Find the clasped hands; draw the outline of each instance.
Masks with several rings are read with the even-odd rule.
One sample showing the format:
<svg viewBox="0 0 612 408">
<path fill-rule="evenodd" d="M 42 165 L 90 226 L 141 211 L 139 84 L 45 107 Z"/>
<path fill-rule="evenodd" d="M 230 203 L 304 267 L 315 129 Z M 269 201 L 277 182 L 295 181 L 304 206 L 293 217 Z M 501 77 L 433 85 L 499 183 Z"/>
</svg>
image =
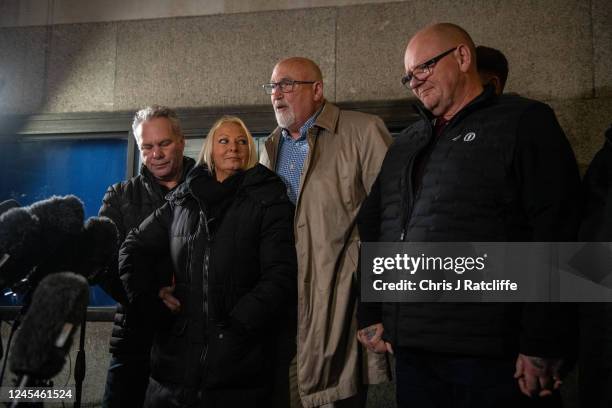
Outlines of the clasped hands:
<svg viewBox="0 0 612 408">
<path fill-rule="evenodd" d="M 393 355 L 392 345 L 388 342 L 386 342 L 382 339 L 382 335 L 384 331 L 383 325 L 382 323 L 378 323 L 357 331 L 357 337 L 359 342 L 363 344 L 368 350 L 378 353 L 383 353 L 388 352 Z"/>
<path fill-rule="evenodd" d="M 543 397 L 552 395 L 553 391 L 558 390 L 562 384 L 561 375 L 561 371 L 563 364 L 563 360 L 556 358 L 544 358 L 519 354 L 516 363 L 516 368 L 514 376 L 518 381 L 519 387 L 522 393 L 530 397 L 535 396 Z"/>
</svg>

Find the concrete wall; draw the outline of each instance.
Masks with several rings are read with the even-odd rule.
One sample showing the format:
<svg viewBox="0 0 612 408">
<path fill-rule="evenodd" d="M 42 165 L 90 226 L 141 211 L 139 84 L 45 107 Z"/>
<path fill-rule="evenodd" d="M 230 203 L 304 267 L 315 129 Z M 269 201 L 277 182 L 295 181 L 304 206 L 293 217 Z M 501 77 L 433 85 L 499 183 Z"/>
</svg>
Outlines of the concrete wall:
<svg viewBox="0 0 612 408">
<path fill-rule="evenodd" d="M 275 61 L 283 56 L 302 55 L 318 61 L 324 73 L 327 98 L 334 101 L 404 100 L 410 96 L 398 81 L 403 73 L 403 52 L 408 38 L 420 27 L 434 21 L 451 21 L 464 26 L 473 36 L 476 43 L 496 47 L 505 52 L 510 62 L 510 73 L 507 90 L 545 101 L 553 107 L 575 150 L 583 170 L 602 143 L 603 131 L 612 121 L 612 5 L 608 0 L 491 0 L 419 0 L 390 3 L 375 1 L 335 1 L 332 7 L 319 7 L 328 3 L 317 1 L 291 3 L 262 1 L 240 6 L 241 2 L 183 2 L 191 6 L 169 10 L 153 7 L 118 12 L 119 2 L 134 6 L 139 1 L 105 2 L 107 14 L 86 11 L 79 1 L 42 1 L 35 7 L 32 1 L 0 0 L 0 92 L 0 113 L 48 113 L 133 110 L 146 104 L 159 103 L 179 107 L 208 107 L 228 105 L 269 105 L 260 85 L 268 80 Z M 107 348 L 110 324 L 96 323 L 90 325 L 88 339 L 88 376 L 86 380 L 86 398 L 93 403 L 100 398 L 108 362 Z M 372 406 L 382 407 L 390 403 L 390 387 L 374 390 Z M 191 7 L 196 3 L 208 3 L 211 8 L 206 10 Z M 57 23 L 97 20 L 106 22 L 68 24 Z M 295 9 L 296 5 L 317 7 Z M 127 17 L 138 21 L 118 21 Z M 406 113 L 411 112 L 406 99 Z M 161 19 L 146 18 L 171 16 Z"/>
<path fill-rule="evenodd" d="M 229 0 L 100 0 L 93 1 L 73 0 L 0 0 L 0 27 L 64 24 L 91 22 L 102 22 L 179 17 L 281 10 L 380 3 L 388 3 L 389 0 Z"/>
<path fill-rule="evenodd" d="M 403 71 L 402 57 L 407 40 L 416 29 L 434 21 L 449 21 L 461 24 L 472 34 L 476 42 L 504 50 L 510 62 L 510 75 L 507 90 L 546 101 L 553 106 L 576 151 L 581 167 L 586 166 L 601 143 L 602 132 L 612 120 L 612 71 L 608 64 L 612 57 L 612 3 L 605 0 L 484 1 L 416 0 L 417 1 L 253 12 L 144 20 L 0 28 L 0 112 L 5 113 L 71 112 L 132 110 L 146 104 L 160 103 L 178 107 L 269 104 L 259 85 L 268 80 L 275 61 L 284 56 L 303 55 L 319 61 L 325 77 L 327 98 L 338 101 L 398 100 L 412 96 L 398 83 Z M 0 0 L 0 14 L 9 15 L 19 2 Z M 42 3 L 67 10 L 68 0 Z M 271 8 L 271 2 L 259 2 L 259 9 Z M 129 15 L 148 17 L 143 11 Z M 52 21 L 71 19 L 55 17 Z M 82 10 L 79 18 L 87 19 Z"/>
</svg>

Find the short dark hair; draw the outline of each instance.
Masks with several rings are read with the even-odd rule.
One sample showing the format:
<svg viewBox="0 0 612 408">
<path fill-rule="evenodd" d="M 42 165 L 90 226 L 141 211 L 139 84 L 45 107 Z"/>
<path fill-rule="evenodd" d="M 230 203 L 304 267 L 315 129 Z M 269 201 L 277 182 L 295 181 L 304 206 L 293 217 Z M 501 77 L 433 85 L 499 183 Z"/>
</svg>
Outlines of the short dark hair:
<svg viewBox="0 0 612 408">
<path fill-rule="evenodd" d="M 493 48 L 480 45 L 481 46 L 476 47 L 476 59 L 478 71 L 493 74 L 499 77 L 502 89 L 504 88 L 507 80 L 509 70 L 508 66 L 508 62 L 504 54 L 500 51 Z"/>
</svg>

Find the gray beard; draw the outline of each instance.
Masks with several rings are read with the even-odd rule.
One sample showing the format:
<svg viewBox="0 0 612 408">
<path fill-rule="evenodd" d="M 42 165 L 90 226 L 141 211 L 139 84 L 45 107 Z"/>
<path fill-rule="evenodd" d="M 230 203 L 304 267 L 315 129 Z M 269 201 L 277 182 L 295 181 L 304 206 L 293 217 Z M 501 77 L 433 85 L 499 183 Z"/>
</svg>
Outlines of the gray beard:
<svg viewBox="0 0 612 408">
<path fill-rule="evenodd" d="M 276 119 L 279 126 L 279 127 L 287 129 L 295 123 L 295 116 L 292 110 L 288 108 L 284 113 L 280 113 L 276 111 L 275 112 Z"/>
</svg>

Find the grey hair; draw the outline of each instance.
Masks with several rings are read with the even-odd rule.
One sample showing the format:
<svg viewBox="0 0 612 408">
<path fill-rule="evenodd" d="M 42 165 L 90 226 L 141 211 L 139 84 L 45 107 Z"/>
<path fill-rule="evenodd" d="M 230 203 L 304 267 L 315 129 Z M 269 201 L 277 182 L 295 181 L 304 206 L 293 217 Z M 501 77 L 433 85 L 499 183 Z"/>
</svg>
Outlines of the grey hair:
<svg viewBox="0 0 612 408">
<path fill-rule="evenodd" d="M 172 130 L 175 136 L 177 136 L 182 139 L 184 136 L 182 128 L 178 117 L 175 111 L 169 107 L 157 105 L 153 105 L 141 109 L 135 113 L 132 125 L 132 132 L 138 144 L 140 144 L 141 128 L 142 123 L 157 118 L 165 118 L 169 120 L 171 125 Z"/>
</svg>

